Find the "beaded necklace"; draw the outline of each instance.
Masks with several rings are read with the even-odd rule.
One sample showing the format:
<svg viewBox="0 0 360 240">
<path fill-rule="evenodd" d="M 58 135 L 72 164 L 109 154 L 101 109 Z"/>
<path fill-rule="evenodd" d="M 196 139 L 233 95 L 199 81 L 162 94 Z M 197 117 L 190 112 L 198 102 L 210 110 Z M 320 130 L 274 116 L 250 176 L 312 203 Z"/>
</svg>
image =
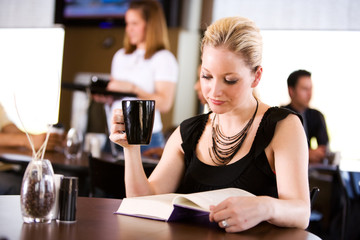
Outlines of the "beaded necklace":
<svg viewBox="0 0 360 240">
<path fill-rule="evenodd" d="M 212 147 L 209 147 L 209 154 L 213 162 L 217 165 L 225 165 L 230 162 L 237 152 L 238 152 L 242 145 L 253 122 L 257 112 L 258 108 L 258 101 L 255 97 L 257 103 L 255 111 L 253 115 L 246 125 L 241 131 L 234 135 L 229 137 L 222 133 L 218 123 L 214 124 L 217 117 L 216 113 L 212 122 Z"/>
</svg>

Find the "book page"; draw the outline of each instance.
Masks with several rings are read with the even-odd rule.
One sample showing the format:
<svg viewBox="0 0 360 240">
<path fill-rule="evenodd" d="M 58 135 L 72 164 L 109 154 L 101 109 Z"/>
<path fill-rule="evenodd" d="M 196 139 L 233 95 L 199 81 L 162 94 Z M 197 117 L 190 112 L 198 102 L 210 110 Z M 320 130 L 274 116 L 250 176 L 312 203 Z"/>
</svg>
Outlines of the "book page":
<svg viewBox="0 0 360 240">
<path fill-rule="evenodd" d="M 226 188 L 217 190 L 207 191 L 189 194 L 165 194 L 145 196 L 140 197 L 124 198 L 121 203 L 119 209 L 114 213 L 152 219 L 167 221 L 172 214 L 173 213 L 172 219 L 178 219 L 192 215 L 198 215 L 205 212 L 209 212 L 209 206 L 218 204 L 227 198 L 233 196 L 255 196 L 252 194 L 243 190 L 235 188 Z M 177 213 L 173 212 L 175 206 L 180 206 Z M 192 212 L 188 210 L 197 210 Z"/>
<path fill-rule="evenodd" d="M 229 197 L 234 196 L 254 196 L 254 195 L 244 190 L 239 189 L 235 188 L 227 188 L 223 189 L 201 192 L 181 195 L 174 198 L 173 203 L 175 205 L 185 206 L 191 208 L 209 212 L 210 205 L 216 205 Z"/>
<path fill-rule="evenodd" d="M 139 197 L 125 198 L 122 201 L 119 208 L 116 212 L 117 213 L 125 215 L 137 216 L 138 217 L 149 218 L 159 220 L 167 220 L 171 214 L 173 210 L 172 200 L 177 196 L 181 194 L 162 194 L 160 195 L 155 195 Z"/>
</svg>

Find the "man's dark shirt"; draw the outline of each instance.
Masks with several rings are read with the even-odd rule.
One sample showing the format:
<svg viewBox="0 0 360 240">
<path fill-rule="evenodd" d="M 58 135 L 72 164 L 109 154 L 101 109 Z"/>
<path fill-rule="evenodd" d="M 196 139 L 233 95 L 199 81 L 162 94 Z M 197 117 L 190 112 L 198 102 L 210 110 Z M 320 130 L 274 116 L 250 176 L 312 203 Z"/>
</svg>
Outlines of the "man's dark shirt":
<svg viewBox="0 0 360 240">
<path fill-rule="evenodd" d="M 317 141 L 318 145 L 328 145 L 329 139 L 327 131 L 326 123 L 323 115 L 321 112 L 315 109 L 308 108 L 302 113 L 298 112 L 300 114 L 303 118 L 303 125 L 307 136 L 308 146 L 310 146 L 310 142 L 311 138 L 315 137 Z M 287 108 L 297 113 L 297 111 L 293 108 L 289 105 L 283 107 Z"/>
</svg>

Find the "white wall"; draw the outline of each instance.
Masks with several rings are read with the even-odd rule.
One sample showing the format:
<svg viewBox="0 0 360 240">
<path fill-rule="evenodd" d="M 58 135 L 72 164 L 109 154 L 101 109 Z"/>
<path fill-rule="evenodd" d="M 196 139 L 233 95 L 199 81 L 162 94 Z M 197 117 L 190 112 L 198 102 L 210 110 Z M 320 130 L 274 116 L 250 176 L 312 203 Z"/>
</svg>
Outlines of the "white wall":
<svg viewBox="0 0 360 240">
<path fill-rule="evenodd" d="M 310 105 L 315 108 L 319 109 L 325 115 L 330 139 L 330 146 L 333 151 L 340 151 L 344 157 L 360 157 L 358 136 L 360 135 L 360 111 L 354 110 L 354 104 L 360 102 L 360 95 L 357 93 L 360 88 L 360 79 L 358 75 L 358 70 L 360 59 L 360 31 L 297 31 L 293 30 L 283 31 L 278 31 L 264 30 L 262 33 L 264 41 L 264 47 L 263 64 L 264 72 L 263 77 L 258 87 L 258 92 L 262 100 L 271 105 L 282 105 L 287 104 L 290 100 L 288 96 L 286 79 L 292 71 L 299 69 L 305 69 L 312 72 L 313 88 L 313 97 Z"/>
<path fill-rule="evenodd" d="M 200 35 L 199 31 L 202 0 L 183 0 L 182 23 L 182 28 L 179 35 L 178 53 L 179 71 L 179 79 L 174 107 L 173 125 L 179 125 L 184 120 L 195 115 L 196 113 L 196 105 L 197 97 L 193 87 L 197 79 L 197 70 L 200 58 L 199 54 L 200 40 Z"/>
<path fill-rule="evenodd" d="M 281 0 L 214 0 L 213 17 L 213 21 L 222 17 L 229 16 L 239 15 L 250 18 L 256 22 L 261 29 L 276 29 L 287 30 L 291 29 L 300 30 L 360 30 L 360 1 L 356 0 Z"/>
<path fill-rule="evenodd" d="M 26 130 L 32 133 L 46 132 L 47 128 L 47 124 L 53 124 L 58 123 L 59 99 L 64 41 L 64 29 L 59 27 L 55 28 L 0 28 L 0 71 L 1 75 L 0 82 L 0 101 L 4 107 L 9 117 L 18 127 L 22 128 L 21 120 L 24 125 Z M 19 110 L 19 116 L 17 113 L 16 108 Z"/>
<path fill-rule="evenodd" d="M 0 27 L 49 27 L 53 25 L 55 0 L 0 0 Z"/>
<path fill-rule="evenodd" d="M 15 108 L 14 99 L 14 94 L 16 97 L 16 101 L 20 116 L 27 130 L 33 133 L 41 132 L 47 129 L 46 123 L 56 123 L 58 118 L 58 110 L 62 60 L 64 37 L 64 30 L 60 27 L 53 28 L 54 8 L 55 0 L 0 0 L 0 71 L 1 75 L 0 82 L 0 100 L 10 118 L 21 128 L 21 124 Z"/>
<path fill-rule="evenodd" d="M 360 133 L 360 112 L 354 107 L 360 102 L 360 98 L 357 92 L 360 87 L 360 77 L 358 73 L 360 58 L 360 1 L 354 0 L 339 0 L 335 1 L 325 0 L 314 1 L 310 0 L 275 0 L 271 1 L 265 0 L 214 0 L 213 20 L 226 16 L 241 15 L 254 20 L 261 29 L 264 40 L 264 51 L 263 60 L 264 74 L 259 86 L 258 91 L 262 100 L 271 105 L 282 105 L 289 102 L 287 90 L 286 79 L 291 72 L 298 69 L 305 69 L 311 71 L 314 86 L 311 106 L 323 112 L 327 122 L 330 139 L 330 146 L 332 150 L 341 152 L 343 157 L 360 159 L 360 151 L 358 137 Z"/>
</svg>

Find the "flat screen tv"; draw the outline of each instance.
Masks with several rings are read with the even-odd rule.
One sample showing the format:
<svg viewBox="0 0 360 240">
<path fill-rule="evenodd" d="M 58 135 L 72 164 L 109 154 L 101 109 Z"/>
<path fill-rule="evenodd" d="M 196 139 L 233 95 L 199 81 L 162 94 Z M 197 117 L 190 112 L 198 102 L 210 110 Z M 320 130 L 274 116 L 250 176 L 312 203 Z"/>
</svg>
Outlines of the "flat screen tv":
<svg viewBox="0 0 360 240">
<path fill-rule="evenodd" d="M 124 16 L 131 0 L 56 0 L 55 11 L 55 23 L 67 26 L 97 26 L 102 27 L 123 26 L 125 25 Z M 167 23 L 169 27 L 177 27 L 179 23 L 180 12 L 181 8 L 180 4 L 180 0 L 158 0 L 163 7 Z"/>
</svg>

